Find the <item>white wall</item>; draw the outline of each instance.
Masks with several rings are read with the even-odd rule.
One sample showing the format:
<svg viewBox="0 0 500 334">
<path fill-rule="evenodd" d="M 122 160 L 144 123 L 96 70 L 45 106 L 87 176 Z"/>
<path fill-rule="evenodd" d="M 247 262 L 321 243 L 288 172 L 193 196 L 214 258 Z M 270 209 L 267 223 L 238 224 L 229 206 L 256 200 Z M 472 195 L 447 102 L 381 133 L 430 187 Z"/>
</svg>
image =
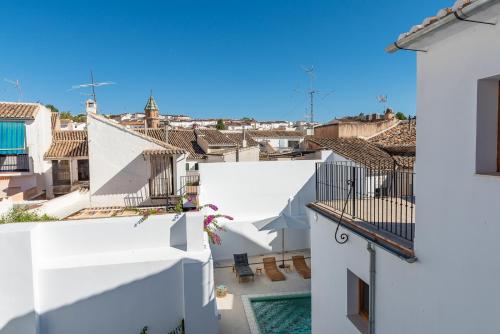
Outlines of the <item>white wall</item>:
<svg viewBox="0 0 500 334">
<path fill-rule="evenodd" d="M 45 214 L 56 217 L 60 219 L 65 218 L 72 214 L 85 208 L 90 207 L 90 193 L 86 190 L 77 190 L 72 192 L 52 199 L 44 202 L 38 207 L 32 210 L 40 214 Z"/>
<path fill-rule="evenodd" d="M 221 233 L 222 245 L 211 247 L 215 260 L 231 258 L 234 253 L 246 252 L 250 255 L 281 251 L 281 233 L 266 231 L 258 231 L 253 223 L 259 220 L 277 216 L 286 209 L 289 200 L 292 196 L 292 215 L 297 216 L 305 215 L 305 205 L 315 199 L 315 163 L 321 160 L 295 160 L 291 161 L 274 161 L 200 164 L 200 204 L 214 204 L 218 206 L 220 212 L 234 217 L 234 221 L 229 222 L 223 219 L 219 220 L 227 231 Z M 286 246 L 289 250 L 309 248 L 309 231 L 294 231 L 290 230 L 285 233 Z"/>
<path fill-rule="evenodd" d="M 408 264 L 377 248 L 377 291 L 375 319 L 377 333 L 500 333 L 500 324 L 497 319 L 499 309 L 496 286 L 500 280 L 500 262 L 497 252 L 500 227 L 496 202 L 500 195 L 500 175 L 476 175 L 476 139 L 482 130 L 477 121 L 478 91 L 478 80 L 500 75 L 500 26 L 460 23 L 466 30 L 453 34 L 438 42 L 427 45 L 428 53 L 417 53 L 417 158 L 415 190 L 417 200 L 414 248 L 418 261 L 413 264 Z M 367 280 L 368 256 L 365 243 L 351 233 L 349 242 L 340 246 L 332 239 L 335 223 L 318 221 L 312 219 L 311 244 L 313 275 L 312 285 L 313 315 L 313 332 L 356 333 L 345 316 L 345 287 L 346 267 Z M 497 3 L 494 8 L 488 8 L 488 14 L 500 12 L 500 7 Z"/>
<path fill-rule="evenodd" d="M 30 170 L 37 176 L 37 184 L 40 190 L 45 190 L 47 185 L 52 184 L 51 165 L 50 161 L 45 161 L 43 158 L 50 146 L 52 141 L 51 116 L 50 110 L 43 105 L 39 105 L 38 111 L 34 120 L 25 121 L 26 127 L 26 144 L 30 159 Z"/>
<path fill-rule="evenodd" d="M 210 250 L 206 239 L 200 238 L 191 241 L 202 243 L 201 247 L 186 246 L 186 227 L 195 224 L 202 228 L 202 217 L 196 213 L 185 215 L 164 215 L 152 216 L 138 225 L 139 217 L 129 217 L 57 222 L 14 224 L 0 226 L 0 272 L 3 278 L 0 287 L 0 333 L 35 333 L 42 334 L 91 333 L 139 333 L 144 326 L 148 326 L 151 334 L 163 334 L 176 327 L 183 318 L 189 322 L 190 333 L 217 333 L 217 320 L 213 288 L 214 284 Z M 199 250 L 186 252 L 186 248 Z M 203 325 L 195 323 L 203 319 Z"/>
<path fill-rule="evenodd" d="M 89 114 L 88 120 L 89 152 L 89 163 L 91 202 L 91 206 L 134 206 L 152 204 L 149 195 L 149 188 L 150 166 L 149 161 L 143 157 L 142 152 L 147 149 L 161 149 L 162 147 L 109 121 L 103 120 L 97 116 Z M 177 176 L 176 185 L 180 185 L 179 177 L 185 173 L 185 155 L 175 156 L 174 172 Z"/>
</svg>

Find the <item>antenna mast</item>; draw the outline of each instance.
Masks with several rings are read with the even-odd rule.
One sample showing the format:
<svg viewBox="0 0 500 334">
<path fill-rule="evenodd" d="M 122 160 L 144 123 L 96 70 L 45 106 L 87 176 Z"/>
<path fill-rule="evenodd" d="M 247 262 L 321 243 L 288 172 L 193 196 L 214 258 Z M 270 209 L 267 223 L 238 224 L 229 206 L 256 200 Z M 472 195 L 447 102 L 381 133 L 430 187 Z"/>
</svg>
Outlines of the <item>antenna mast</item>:
<svg viewBox="0 0 500 334">
<path fill-rule="evenodd" d="M 18 79 L 14 80 L 10 80 L 6 78 L 4 78 L 4 81 L 9 83 L 15 86 L 16 89 L 18 93 L 18 102 L 21 102 L 22 98 L 22 91 L 20 81 Z"/>
<path fill-rule="evenodd" d="M 92 70 L 90 70 L 91 79 L 91 83 L 92 93 L 93 99 L 97 106 L 97 104 L 95 90 L 95 86 L 93 74 Z"/>
<path fill-rule="evenodd" d="M 314 88 L 314 80 L 315 78 L 314 67 L 312 66 L 308 67 L 303 67 L 303 69 L 310 79 L 310 89 L 308 92 L 310 99 L 310 122 L 314 124 L 314 96 L 317 92 Z"/>
</svg>

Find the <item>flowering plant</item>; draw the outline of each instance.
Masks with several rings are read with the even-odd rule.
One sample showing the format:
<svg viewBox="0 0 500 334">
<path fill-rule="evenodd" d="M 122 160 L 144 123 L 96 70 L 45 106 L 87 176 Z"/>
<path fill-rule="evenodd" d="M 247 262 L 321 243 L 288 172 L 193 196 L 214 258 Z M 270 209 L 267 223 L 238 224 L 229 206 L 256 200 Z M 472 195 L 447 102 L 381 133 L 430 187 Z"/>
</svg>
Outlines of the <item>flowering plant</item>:
<svg viewBox="0 0 500 334">
<path fill-rule="evenodd" d="M 208 234 L 209 240 L 212 244 L 221 245 L 221 238 L 217 232 L 225 230 L 218 222 L 217 218 L 222 218 L 230 220 L 233 220 L 234 218 L 230 216 L 222 214 L 209 214 L 204 217 L 204 231 Z M 214 211 L 218 211 L 218 207 L 212 204 L 207 204 L 200 207 L 200 209 L 205 207 L 209 208 Z"/>
</svg>

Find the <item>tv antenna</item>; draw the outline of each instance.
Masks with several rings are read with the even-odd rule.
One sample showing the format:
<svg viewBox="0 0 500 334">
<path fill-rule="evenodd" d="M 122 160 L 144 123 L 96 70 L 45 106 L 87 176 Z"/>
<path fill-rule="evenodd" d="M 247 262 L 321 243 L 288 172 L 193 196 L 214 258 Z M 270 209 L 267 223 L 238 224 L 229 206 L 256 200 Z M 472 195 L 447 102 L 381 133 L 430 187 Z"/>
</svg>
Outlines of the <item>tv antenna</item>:
<svg viewBox="0 0 500 334">
<path fill-rule="evenodd" d="M 11 84 L 15 86 L 15 87 L 18 92 L 18 102 L 20 102 L 22 98 L 22 91 L 20 81 L 18 79 L 14 80 L 10 80 L 6 78 L 4 78 L 4 81 Z"/>
<path fill-rule="evenodd" d="M 381 104 L 385 106 L 385 104 L 386 104 L 388 100 L 388 96 L 386 95 L 380 95 L 376 97 L 377 101 Z"/>
<path fill-rule="evenodd" d="M 68 91 L 70 91 L 83 88 L 91 88 L 91 94 L 90 94 L 93 98 L 94 101 L 97 105 L 95 88 L 98 87 L 117 84 L 116 83 L 111 81 L 101 82 L 94 82 L 94 78 L 92 70 L 90 72 L 90 76 L 91 82 L 89 83 L 81 84 L 72 86 Z"/>
<path fill-rule="evenodd" d="M 316 77 L 315 73 L 314 66 L 308 66 L 310 67 L 302 66 L 303 71 L 304 71 L 309 78 L 310 82 L 310 87 L 308 91 L 306 92 L 309 97 L 309 108 L 308 117 L 311 123 L 314 123 L 314 109 L 315 95 L 321 92 L 320 91 L 320 90 L 315 89 L 315 81 Z M 334 90 L 330 90 L 332 91 L 329 91 L 323 95 L 322 100 L 323 100 L 330 95 L 334 93 Z"/>
</svg>

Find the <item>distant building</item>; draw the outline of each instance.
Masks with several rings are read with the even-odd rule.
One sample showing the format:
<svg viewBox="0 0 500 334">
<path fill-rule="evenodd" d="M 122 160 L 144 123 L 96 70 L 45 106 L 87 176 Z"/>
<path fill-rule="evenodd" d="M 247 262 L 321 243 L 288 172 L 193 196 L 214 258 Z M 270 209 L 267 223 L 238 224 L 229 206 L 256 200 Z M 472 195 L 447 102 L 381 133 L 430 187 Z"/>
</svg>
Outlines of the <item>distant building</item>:
<svg viewBox="0 0 500 334">
<path fill-rule="evenodd" d="M 159 126 L 159 110 L 157 105 L 152 95 L 151 94 L 144 109 L 145 112 L 146 124 L 148 128 L 158 128 Z"/>
</svg>

